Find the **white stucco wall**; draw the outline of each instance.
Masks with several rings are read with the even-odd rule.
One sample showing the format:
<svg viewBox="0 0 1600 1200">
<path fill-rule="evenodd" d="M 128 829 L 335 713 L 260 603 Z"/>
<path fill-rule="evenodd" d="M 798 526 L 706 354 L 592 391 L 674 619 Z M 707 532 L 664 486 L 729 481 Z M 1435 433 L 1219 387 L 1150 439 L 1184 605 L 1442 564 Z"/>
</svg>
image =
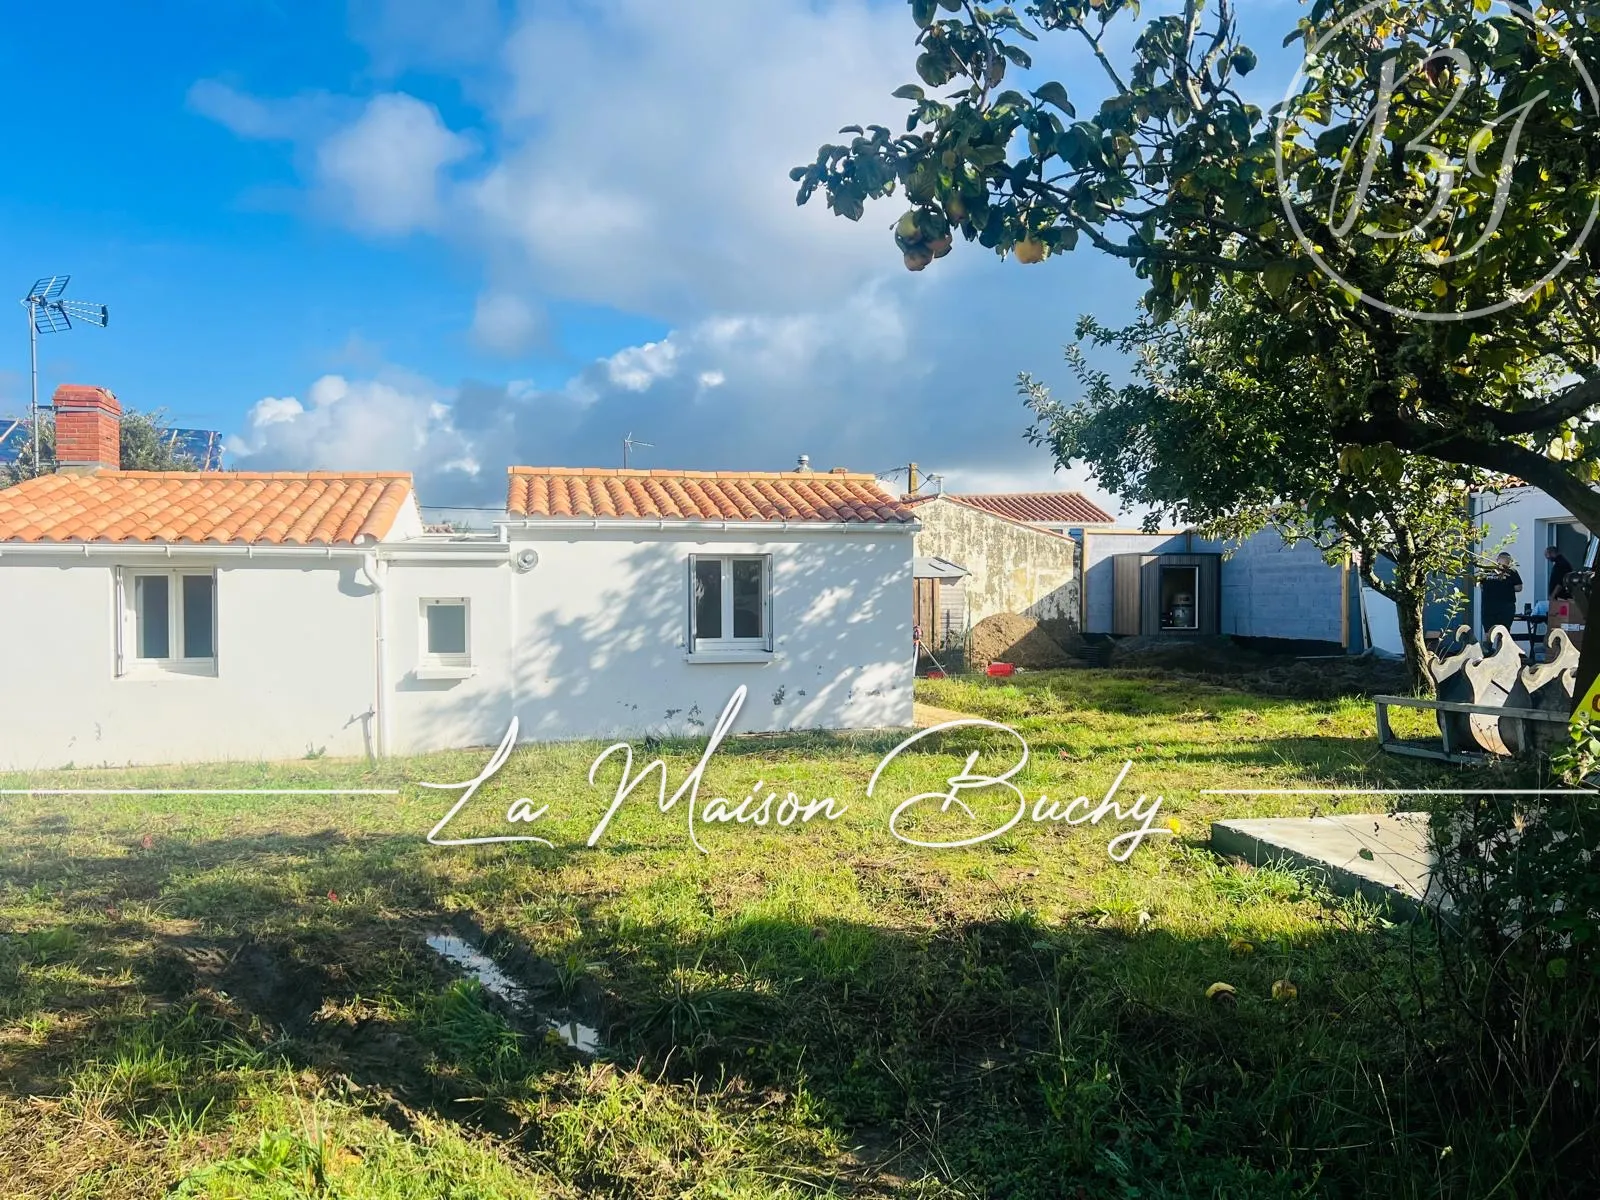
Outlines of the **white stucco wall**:
<svg viewBox="0 0 1600 1200">
<path fill-rule="evenodd" d="M 115 557 L 0 553 L 0 627 L 8 629 L 7 686 L 0 690 L 0 769 L 297 758 L 312 750 L 335 756 L 372 754 L 382 735 L 391 754 L 498 742 L 515 714 L 525 741 L 647 733 L 703 734 L 741 683 L 749 693 L 733 732 L 902 726 L 912 723 L 912 537 L 906 534 L 798 532 L 759 537 L 746 532 L 514 531 L 509 548 L 481 542 L 465 557 L 386 546 L 377 594 L 357 558 L 184 558 L 169 565 L 217 571 L 217 674 L 203 677 L 152 671 L 115 676 Z M 691 552 L 772 555 L 774 656 L 768 663 L 710 664 L 685 662 L 688 597 L 687 557 Z M 472 675 L 461 679 L 419 679 L 423 598 L 468 598 Z M 377 715 L 379 598 L 383 606 L 383 703 Z M 513 570 L 511 555 L 535 547 L 541 560 L 530 573 Z"/>
<path fill-rule="evenodd" d="M 515 530 L 511 548 L 534 547 L 541 557 L 534 571 L 516 576 L 515 701 L 525 739 L 608 736 L 640 731 L 697 734 L 710 727 L 740 683 L 749 689 L 735 732 L 900 726 L 912 723 L 912 538 L 902 533 L 788 533 L 752 540 L 748 532 L 680 534 L 629 531 L 574 533 Z M 688 596 L 687 557 L 691 554 L 771 554 L 773 561 L 773 661 L 761 664 L 686 663 Z"/>
<path fill-rule="evenodd" d="M 0 553 L 0 628 L 7 629 L 6 686 L 0 690 L 0 769 L 300 757 L 315 749 L 337 756 L 366 754 L 372 729 L 375 609 L 370 587 L 359 577 L 356 560 L 208 560 L 191 556 L 149 566 L 216 569 L 217 675 L 211 677 L 135 671 L 115 676 L 114 564 L 103 559 L 43 558 Z"/>
</svg>

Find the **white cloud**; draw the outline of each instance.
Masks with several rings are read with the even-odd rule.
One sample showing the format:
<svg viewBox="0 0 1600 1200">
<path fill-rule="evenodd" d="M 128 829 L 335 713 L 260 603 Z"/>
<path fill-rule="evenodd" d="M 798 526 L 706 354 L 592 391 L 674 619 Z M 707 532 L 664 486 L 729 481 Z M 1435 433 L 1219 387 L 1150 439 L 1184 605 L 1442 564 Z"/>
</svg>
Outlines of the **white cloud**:
<svg viewBox="0 0 1600 1200">
<path fill-rule="evenodd" d="M 1021 438 L 1029 419 L 1014 389 L 1017 371 L 1065 377 L 1058 350 L 1085 309 L 1114 321 L 1142 287 L 1121 264 L 1085 252 L 1031 269 L 1001 263 L 974 244 L 916 276 L 902 271 L 888 231 L 901 203 L 879 202 L 856 224 L 830 214 L 819 200 L 797 209 L 788 172 L 849 121 L 903 125 L 905 105 L 888 94 L 912 76 L 913 34 L 904 5 L 850 0 L 699 0 L 692 22 L 658 0 L 617 0 L 571 8 L 527 4 L 491 68 L 471 29 L 455 47 L 423 45 L 438 0 L 371 0 L 359 32 L 382 72 L 477 59 L 455 82 L 478 119 L 451 127 L 424 101 L 394 91 L 368 100 L 268 102 L 199 86 L 190 103 L 247 136 L 293 138 L 308 186 L 330 212 L 365 234 L 433 231 L 479 264 L 483 280 L 470 322 L 475 343 L 498 354 L 519 355 L 541 339 L 549 309 L 569 301 L 657 317 L 674 332 L 600 356 L 560 385 L 398 382 L 366 365 L 335 400 L 299 413 L 259 406 L 244 440 L 252 464 L 353 466 L 346 449 L 365 445 L 360 461 L 415 469 L 427 503 L 494 503 L 506 463 L 614 465 L 627 432 L 656 445 L 637 454 L 639 465 L 786 470 L 804 452 L 818 465 L 882 471 L 914 459 L 958 488 L 1082 486 L 1083 479 L 1055 476 L 1048 455 Z"/>
<path fill-rule="evenodd" d="M 641 346 L 625 348 L 603 361 L 609 382 L 627 391 L 643 392 L 658 380 L 670 377 L 674 373 L 679 352 L 678 347 L 671 338 L 663 341 L 647 343 Z"/>
<path fill-rule="evenodd" d="M 445 67 L 473 65 L 492 52 L 500 31 L 499 0 L 349 0 L 349 24 L 352 36 L 370 52 L 376 73 L 391 77 L 413 67 Z"/>
<path fill-rule="evenodd" d="M 542 341 L 547 333 L 543 312 L 518 294 L 492 291 L 479 295 L 475 307 L 472 328 L 473 339 L 479 345 L 495 353 L 507 356 L 516 356 Z"/>
<path fill-rule="evenodd" d="M 441 217 L 440 172 L 473 153 L 473 141 L 447 128 L 434 107 L 401 92 L 374 95 L 358 119 L 322 142 L 317 151 L 317 167 L 321 183 L 355 226 L 376 234 L 396 235 L 433 227 Z"/>
<path fill-rule="evenodd" d="M 888 208 L 853 228 L 814 205 L 798 210 L 788 169 L 815 156 L 817 144 L 847 122 L 892 117 L 903 107 L 888 94 L 906 78 L 910 28 L 903 11 L 847 0 L 751 4 L 746 0 L 701 0 L 692 19 L 654 0 L 620 0 L 567 16 L 530 6 L 505 48 L 510 97 L 492 113 L 508 150 L 469 194 L 490 239 L 509 241 L 552 286 L 579 298 L 655 311 L 771 310 L 809 302 L 894 266 L 886 256 Z"/>
<path fill-rule="evenodd" d="M 236 464 L 246 469 L 333 470 L 414 470 L 421 476 L 437 476 L 476 462 L 469 443 L 452 428 L 452 407 L 440 404 L 438 390 L 426 381 L 398 373 L 382 379 L 352 381 L 334 374 L 315 379 L 308 392 L 309 408 L 294 397 L 264 398 L 249 411 L 244 434 L 229 439 L 228 450 Z"/>
<path fill-rule="evenodd" d="M 255 140 L 277 140 L 292 141 L 304 135 L 315 122 L 329 98 L 315 94 L 286 100 L 268 100 L 247 94 L 220 80 L 202 79 L 193 84 L 187 93 L 187 104 L 191 110 L 222 125 L 239 137 Z"/>
</svg>

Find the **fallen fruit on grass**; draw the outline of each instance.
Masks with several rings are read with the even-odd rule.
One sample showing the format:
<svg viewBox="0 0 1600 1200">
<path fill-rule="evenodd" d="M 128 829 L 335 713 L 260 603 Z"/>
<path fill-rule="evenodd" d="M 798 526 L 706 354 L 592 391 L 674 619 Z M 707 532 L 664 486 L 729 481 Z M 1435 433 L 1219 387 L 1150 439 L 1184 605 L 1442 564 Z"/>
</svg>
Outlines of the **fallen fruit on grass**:
<svg viewBox="0 0 1600 1200">
<path fill-rule="evenodd" d="M 1298 989 L 1290 980 L 1280 979 L 1273 983 L 1271 989 L 1272 998 L 1276 1001 L 1285 1002 L 1296 999 L 1298 994 Z"/>
<path fill-rule="evenodd" d="M 1236 989 L 1230 984 L 1223 982 L 1216 982 L 1208 987 L 1205 994 L 1207 999 L 1214 1003 L 1228 1007 L 1236 1006 L 1237 1002 Z"/>
<path fill-rule="evenodd" d="M 1253 944 L 1246 940 L 1239 938 L 1235 938 L 1230 941 L 1229 948 L 1232 953 L 1240 955 L 1245 955 L 1253 953 L 1254 948 Z"/>
</svg>

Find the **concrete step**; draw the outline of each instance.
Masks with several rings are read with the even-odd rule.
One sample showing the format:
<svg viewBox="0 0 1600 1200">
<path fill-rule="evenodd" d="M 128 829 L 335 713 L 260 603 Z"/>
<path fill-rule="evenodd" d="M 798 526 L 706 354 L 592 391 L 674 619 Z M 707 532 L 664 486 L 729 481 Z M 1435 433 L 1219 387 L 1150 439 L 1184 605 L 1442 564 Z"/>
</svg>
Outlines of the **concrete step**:
<svg viewBox="0 0 1600 1200">
<path fill-rule="evenodd" d="M 1336 894 L 1351 895 L 1359 893 L 1376 904 L 1388 904 L 1396 916 L 1415 917 L 1425 907 L 1440 907 L 1445 898 L 1434 879 L 1435 857 L 1429 845 L 1428 813 L 1404 812 L 1296 818 L 1266 818 L 1217 821 L 1211 825 L 1211 846 L 1218 854 L 1238 857 L 1255 866 L 1281 862 L 1320 873 Z"/>
</svg>

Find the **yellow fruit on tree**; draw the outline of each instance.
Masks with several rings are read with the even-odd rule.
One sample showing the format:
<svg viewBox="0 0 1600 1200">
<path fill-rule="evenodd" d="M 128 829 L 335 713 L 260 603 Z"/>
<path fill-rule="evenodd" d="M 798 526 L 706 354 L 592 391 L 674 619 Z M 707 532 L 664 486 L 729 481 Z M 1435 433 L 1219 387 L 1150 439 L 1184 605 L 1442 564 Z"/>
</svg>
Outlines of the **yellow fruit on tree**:
<svg viewBox="0 0 1600 1200">
<path fill-rule="evenodd" d="M 1045 248 L 1043 243 L 1030 236 L 1014 244 L 1013 251 L 1014 255 L 1018 261 L 1024 264 L 1035 264 L 1041 261 L 1045 256 Z"/>
</svg>

